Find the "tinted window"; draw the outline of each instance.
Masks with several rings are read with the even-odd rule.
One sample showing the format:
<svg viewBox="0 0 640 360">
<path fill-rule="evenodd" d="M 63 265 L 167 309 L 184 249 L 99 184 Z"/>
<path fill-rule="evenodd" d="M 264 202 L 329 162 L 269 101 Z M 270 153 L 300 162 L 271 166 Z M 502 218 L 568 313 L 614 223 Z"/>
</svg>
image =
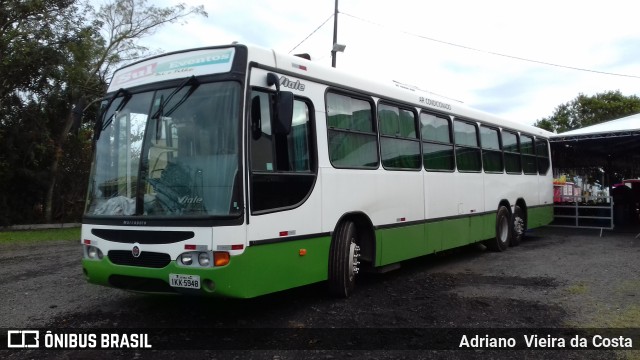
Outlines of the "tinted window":
<svg viewBox="0 0 640 360">
<path fill-rule="evenodd" d="M 327 116 L 329 153 L 330 161 L 334 167 L 345 168 L 377 168 L 379 163 L 377 138 L 373 121 L 373 107 L 371 101 L 328 92 L 326 101 L 327 107 Z"/>
<path fill-rule="evenodd" d="M 457 120 L 454 121 L 455 137 L 455 142 L 456 146 L 455 150 L 456 158 L 456 164 L 459 171 L 481 171 L 482 167 L 481 156 L 481 152 L 478 143 L 478 130 L 477 125 L 467 122 Z"/>
<path fill-rule="evenodd" d="M 413 111 L 395 106 L 384 104 L 378 104 L 378 115 L 381 138 L 381 150 L 382 164 L 384 168 L 392 170 L 419 169 L 421 165 L 420 152 L 420 141 L 416 138 L 417 120 L 416 116 Z"/>
<path fill-rule="evenodd" d="M 538 172 L 542 175 L 546 174 L 549 169 L 550 165 L 548 146 L 547 140 L 536 138 L 536 151 L 538 163 Z"/>
<path fill-rule="evenodd" d="M 522 170 L 521 166 L 520 151 L 518 138 L 518 134 L 508 131 L 503 131 L 502 136 L 504 155 L 505 168 L 507 173 L 516 174 L 521 174 Z"/>
<path fill-rule="evenodd" d="M 426 113 L 420 113 L 420 119 L 423 153 L 423 158 L 424 168 L 428 170 L 443 171 L 451 171 L 455 169 L 454 148 L 451 139 L 451 120 L 443 116 L 438 116 Z"/>
<path fill-rule="evenodd" d="M 523 170 L 525 174 L 537 174 L 537 160 L 535 155 L 534 140 L 532 136 L 525 135 L 521 135 L 520 139 L 521 141 L 522 164 Z"/>
<path fill-rule="evenodd" d="M 503 156 L 500 145 L 499 133 L 499 129 L 482 126 L 480 127 L 481 137 L 484 171 L 486 172 L 497 173 L 502 173 L 504 169 L 503 164 Z"/>
</svg>

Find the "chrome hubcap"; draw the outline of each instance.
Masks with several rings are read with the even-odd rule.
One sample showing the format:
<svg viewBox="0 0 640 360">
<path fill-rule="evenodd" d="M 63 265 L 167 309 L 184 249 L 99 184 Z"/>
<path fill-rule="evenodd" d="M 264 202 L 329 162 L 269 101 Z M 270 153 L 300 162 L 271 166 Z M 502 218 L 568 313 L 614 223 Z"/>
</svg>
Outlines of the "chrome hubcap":
<svg viewBox="0 0 640 360">
<path fill-rule="evenodd" d="M 509 224 L 507 219 L 506 218 L 502 218 L 500 222 L 500 241 L 504 243 L 506 243 L 508 239 L 508 233 L 509 229 L 508 228 Z"/>
<path fill-rule="evenodd" d="M 355 242 L 351 242 L 349 250 L 349 280 L 353 280 L 354 276 L 359 273 L 359 266 L 360 248 Z"/>
<path fill-rule="evenodd" d="M 514 219 L 514 229 L 515 233 L 519 235 L 523 234 L 524 230 L 524 221 L 521 217 L 517 216 Z"/>
</svg>

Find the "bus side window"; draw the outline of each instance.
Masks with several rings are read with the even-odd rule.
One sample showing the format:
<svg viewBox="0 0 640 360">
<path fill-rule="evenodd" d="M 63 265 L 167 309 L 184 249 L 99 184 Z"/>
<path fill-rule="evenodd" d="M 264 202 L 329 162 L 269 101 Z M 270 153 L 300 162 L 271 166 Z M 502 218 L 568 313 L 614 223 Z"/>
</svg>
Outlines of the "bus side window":
<svg viewBox="0 0 640 360">
<path fill-rule="evenodd" d="M 538 163 L 538 171 L 540 175 L 544 175 L 547 173 L 550 166 L 549 153 L 548 148 L 548 144 L 547 140 L 537 138 L 535 143 L 536 145 L 536 151 Z"/>
<path fill-rule="evenodd" d="M 506 172 L 510 174 L 522 174 L 520 153 L 520 149 L 518 137 L 516 133 L 509 131 L 502 131 L 502 139 L 504 155 Z"/>
<path fill-rule="evenodd" d="M 424 113 L 420 113 L 421 134 L 423 150 L 423 162 L 425 170 L 436 171 L 453 171 L 455 167 L 454 153 L 451 130 L 451 120 L 445 117 Z"/>
<path fill-rule="evenodd" d="M 384 168 L 390 170 L 419 170 L 421 166 L 420 149 L 420 143 L 417 137 L 417 120 L 414 111 L 386 104 L 378 104 L 378 114 L 380 134 L 382 163 Z"/>
<path fill-rule="evenodd" d="M 260 91 L 253 91 L 251 99 L 252 106 L 250 126 L 251 180 L 251 211 L 260 213 L 295 206 L 304 200 L 313 187 L 315 176 L 315 143 L 311 116 L 312 112 L 310 104 L 301 100 L 294 100 L 293 117 L 291 131 L 285 135 L 273 134 L 273 114 L 274 94 Z M 255 123 L 259 120 L 259 126 Z"/>
<path fill-rule="evenodd" d="M 337 168 L 354 168 L 377 169 L 379 162 L 376 130 L 374 126 L 373 105 L 371 101 L 367 99 L 348 96 L 329 92 L 326 96 L 329 155 L 332 165 Z"/>
<path fill-rule="evenodd" d="M 258 112 L 254 116 L 259 116 L 260 128 L 252 135 L 251 148 L 251 158 L 252 170 L 259 171 L 274 171 L 273 142 L 273 137 L 271 129 L 271 117 L 272 113 L 271 104 L 271 96 L 267 93 L 254 91 L 252 94 L 252 103 L 257 107 L 252 110 Z"/>
<path fill-rule="evenodd" d="M 454 121 L 455 138 L 456 150 L 455 148 L 457 169 L 460 171 L 467 172 L 478 172 L 482 170 L 482 163 L 480 149 L 478 141 L 478 132 L 477 125 L 468 122 L 457 120 Z"/>
<path fill-rule="evenodd" d="M 481 135 L 481 140 L 483 159 L 484 171 L 490 173 L 504 173 L 502 147 L 501 149 L 500 143 L 499 130 L 496 128 L 489 127 L 482 125 L 480 129 Z"/>
<path fill-rule="evenodd" d="M 535 149 L 533 137 L 528 135 L 521 135 L 521 148 L 523 167 L 524 173 L 531 175 L 537 174 L 537 160 L 535 154 Z"/>
</svg>

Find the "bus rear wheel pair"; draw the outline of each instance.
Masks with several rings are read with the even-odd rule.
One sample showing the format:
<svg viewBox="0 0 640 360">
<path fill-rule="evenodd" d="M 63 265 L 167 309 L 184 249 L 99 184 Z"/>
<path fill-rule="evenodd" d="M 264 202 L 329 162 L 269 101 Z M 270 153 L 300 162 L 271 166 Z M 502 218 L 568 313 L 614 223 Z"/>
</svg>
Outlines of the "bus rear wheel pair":
<svg viewBox="0 0 640 360">
<path fill-rule="evenodd" d="M 500 206 L 496 216 L 496 233 L 495 238 L 487 240 L 484 243 L 490 250 L 499 252 L 504 251 L 510 246 L 516 246 L 520 244 L 524 236 L 525 230 L 526 230 L 524 218 L 524 213 L 520 206 L 516 205 L 515 204 L 513 214 L 512 216 L 506 206 Z"/>
</svg>

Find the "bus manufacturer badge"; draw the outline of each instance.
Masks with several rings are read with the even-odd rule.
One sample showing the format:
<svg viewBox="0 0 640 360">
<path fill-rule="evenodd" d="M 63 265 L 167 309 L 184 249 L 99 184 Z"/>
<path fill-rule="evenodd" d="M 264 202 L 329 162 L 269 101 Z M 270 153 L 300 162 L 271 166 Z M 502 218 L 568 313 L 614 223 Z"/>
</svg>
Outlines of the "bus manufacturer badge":
<svg viewBox="0 0 640 360">
<path fill-rule="evenodd" d="M 138 258 L 141 254 L 141 250 L 140 249 L 139 244 L 135 243 L 132 249 L 132 255 L 134 258 Z"/>
</svg>

